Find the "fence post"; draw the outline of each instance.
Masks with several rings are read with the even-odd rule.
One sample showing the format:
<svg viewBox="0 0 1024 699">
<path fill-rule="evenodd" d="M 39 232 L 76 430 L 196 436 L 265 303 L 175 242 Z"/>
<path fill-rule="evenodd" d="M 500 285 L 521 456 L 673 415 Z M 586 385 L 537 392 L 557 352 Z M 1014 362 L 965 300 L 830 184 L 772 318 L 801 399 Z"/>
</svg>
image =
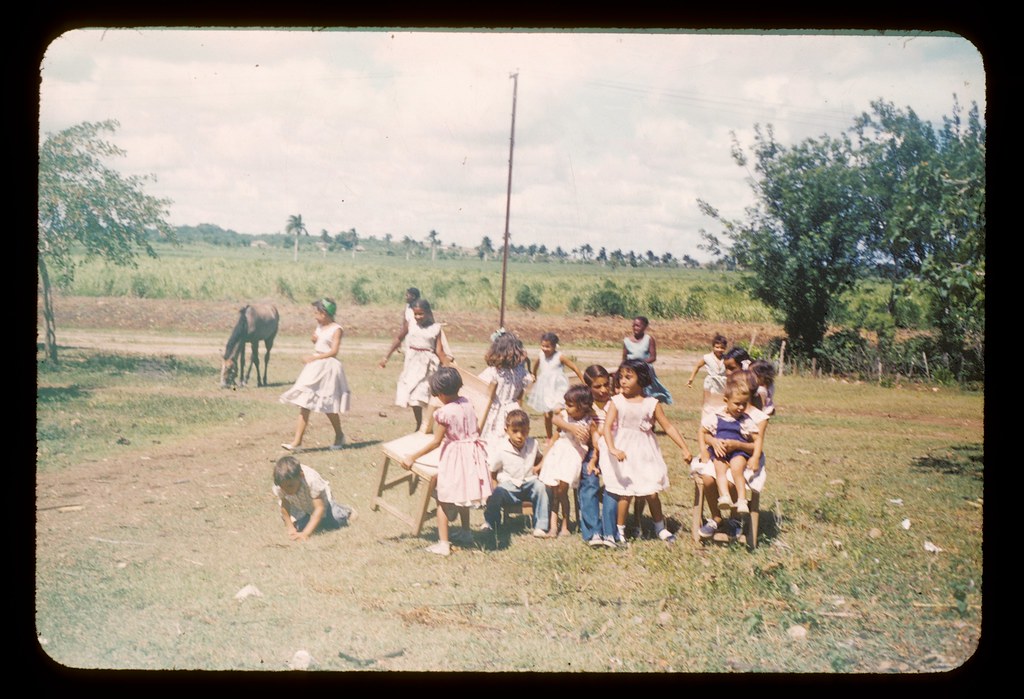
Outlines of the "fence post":
<svg viewBox="0 0 1024 699">
<path fill-rule="evenodd" d="M 786 344 L 786 340 L 782 340 L 780 347 L 779 356 L 779 376 L 782 376 L 784 372 L 784 363 L 785 365 L 784 356 Z"/>
<path fill-rule="evenodd" d="M 924 363 L 925 373 L 929 380 L 930 380 L 930 373 L 928 365 L 927 357 L 926 353 L 922 350 L 922 355 Z"/>
</svg>

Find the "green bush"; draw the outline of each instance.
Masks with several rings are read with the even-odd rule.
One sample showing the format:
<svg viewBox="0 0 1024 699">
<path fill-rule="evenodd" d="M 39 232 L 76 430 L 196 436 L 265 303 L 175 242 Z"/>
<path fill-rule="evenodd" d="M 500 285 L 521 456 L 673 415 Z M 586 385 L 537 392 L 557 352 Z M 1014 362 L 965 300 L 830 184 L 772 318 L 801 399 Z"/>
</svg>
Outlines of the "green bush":
<svg viewBox="0 0 1024 699">
<path fill-rule="evenodd" d="M 518 288 L 515 298 L 517 304 L 520 308 L 531 311 L 537 311 L 541 305 L 541 298 L 538 292 L 533 290 L 529 285 L 523 285 Z"/>
<path fill-rule="evenodd" d="M 707 307 L 706 294 L 700 286 L 696 287 L 688 294 L 682 310 L 682 316 L 694 320 L 703 320 L 707 318 Z"/>
<path fill-rule="evenodd" d="M 613 288 L 604 288 L 591 293 L 587 298 L 582 309 L 587 315 L 598 316 L 627 316 L 631 314 L 631 305 L 627 297 L 619 291 Z"/>
<path fill-rule="evenodd" d="M 275 286 L 277 294 L 293 302 L 295 301 L 295 295 L 292 287 L 287 280 L 280 276 L 278 276 L 276 282 L 276 286 Z"/>
<path fill-rule="evenodd" d="M 367 290 L 366 286 L 371 281 L 365 277 L 360 277 L 352 282 L 350 289 L 353 301 L 357 305 L 367 305 L 373 302 L 373 295 Z"/>
</svg>

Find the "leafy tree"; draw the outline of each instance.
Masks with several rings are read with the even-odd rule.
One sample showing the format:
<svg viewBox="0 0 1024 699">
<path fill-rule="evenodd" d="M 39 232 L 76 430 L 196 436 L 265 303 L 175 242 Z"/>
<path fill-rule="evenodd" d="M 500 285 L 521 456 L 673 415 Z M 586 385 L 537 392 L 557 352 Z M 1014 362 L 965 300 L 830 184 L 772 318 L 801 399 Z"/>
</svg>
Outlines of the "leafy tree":
<svg viewBox="0 0 1024 699">
<path fill-rule="evenodd" d="M 340 247 L 345 250 L 354 250 L 358 243 L 359 237 L 356 229 L 352 228 L 348 231 L 341 231 L 334 237 Z"/>
<path fill-rule="evenodd" d="M 404 236 L 402 241 L 402 245 L 405 250 L 406 255 L 406 259 L 409 259 L 411 252 L 415 249 L 419 247 L 419 243 L 410 236 Z"/>
<path fill-rule="evenodd" d="M 579 252 L 584 262 L 589 262 L 593 254 L 593 247 L 588 243 L 583 243 L 579 248 Z"/>
<path fill-rule="evenodd" d="M 778 143 L 770 126 L 765 130 L 755 126 L 754 171 L 749 182 L 758 200 L 746 211 L 747 221 L 726 221 L 706 202 L 698 201 L 703 213 L 721 222 L 729 242 L 728 250 L 740 266 L 750 271 L 743 283 L 753 296 L 784 314 L 784 327 L 795 352 L 809 357 L 820 346 L 826 332 L 828 318 L 841 293 L 854 285 L 864 261 L 863 243 L 869 236 L 861 185 L 861 173 L 852 156 L 848 137 L 809 139 L 789 149 Z M 746 167 L 748 158 L 734 141 L 733 156 L 738 165 Z M 721 249 L 715 236 L 702 232 L 711 247 Z"/>
<path fill-rule="evenodd" d="M 52 267 L 59 285 L 71 284 L 76 266 L 71 254 L 77 248 L 84 248 L 86 258 L 100 257 L 115 264 L 133 266 L 139 250 L 152 257 L 157 257 L 147 238 L 147 229 L 155 229 L 158 234 L 172 241 L 176 240 L 173 230 L 165 220 L 171 200 L 151 197 L 143 192 L 143 185 L 150 177 L 124 176 L 106 165 L 106 158 L 125 155 L 124 151 L 103 138 L 103 132 L 114 133 L 119 125 L 115 119 L 99 122 L 84 122 L 54 134 L 49 134 L 39 148 L 37 265 L 42 288 L 46 354 L 51 361 L 58 362 L 50 273 Z"/>
<path fill-rule="evenodd" d="M 953 360 L 953 369 L 959 378 L 982 376 L 984 372 L 986 185 L 985 174 L 985 129 L 981 124 L 977 104 L 968 112 L 966 124 L 962 121 L 960 105 L 954 101 L 952 116 L 943 118 L 943 127 L 936 131 L 929 122 L 922 122 L 911 109 L 901 110 L 884 101 L 872 102 L 872 113 L 859 116 L 853 129 L 859 140 L 867 197 L 871 203 L 871 246 L 876 252 L 876 267 L 890 282 L 889 314 L 895 318 L 898 299 L 909 297 L 918 287 L 931 301 L 931 321 L 938 330 L 940 350 Z"/>
<path fill-rule="evenodd" d="M 486 261 L 489 255 L 493 255 L 495 251 L 491 239 L 487 236 L 483 236 L 481 242 L 476 249 L 478 255 L 482 260 Z"/>
<path fill-rule="evenodd" d="M 300 233 L 308 236 L 308 231 L 302 219 L 302 215 L 291 215 L 288 220 L 285 230 L 286 234 L 295 234 L 293 261 L 297 262 L 298 252 L 298 245 Z"/>
</svg>

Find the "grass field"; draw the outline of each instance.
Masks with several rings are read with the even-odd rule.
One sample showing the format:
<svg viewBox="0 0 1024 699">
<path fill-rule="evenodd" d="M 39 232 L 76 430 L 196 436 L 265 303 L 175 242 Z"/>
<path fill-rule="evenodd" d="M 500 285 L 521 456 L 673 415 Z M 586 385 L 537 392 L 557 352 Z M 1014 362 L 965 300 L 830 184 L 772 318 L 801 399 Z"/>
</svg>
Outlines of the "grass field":
<svg viewBox="0 0 1024 699">
<path fill-rule="evenodd" d="M 978 648 L 982 624 L 983 395 L 924 385 L 896 388 L 786 375 L 777 382 L 779 411 L 766 437 L 769 477 L 762 501 L 762 540 L 758 549 L 692 543 L 686 535 L 694 496 L 678 451 L 661 435 L 673 483 L 662 499 L 672 528 L 684 528 L 674 547 L 645 538 L 625 550 L 591 550 L 578 539 L 539 540 L 515 529 L 505 534 L 497 551 L 461 547 L 445 560 L 422 551 L 437 536 L 432 522 L 418 539 L 398 519 L 371 509 L 383 442 L 411 431 L 412 414 L 390 405 L 398 370 L 375 368 L 386 341 L 342 349 L 355 406 L 342 420 L 352 444 L 341 452 L 328 452 L 332 432 L 323 416 L 314 415 L 302 460 L 329 479 L 337 499 L 355 505 L 360 515 L 351 527 L 297 544 L 289 542 L 270 491 L 272 465 L 292 430 L 296 413 L 276 400 L 298 373 L 298 354 L 282 348 L 275 357 L 270 388 L 218 389 L 216 359 L 146 351 L 143 342 L 131 352 L 63 347 L 59 367 L 37 361 L 36 622 L 40 647 L 57 663 L 76 668 L 246 670 L 283 670 L 299 649 L 309 652 L 319 670 L 623 672 L 935 673 L 957 668 Z M 683 387 L 698 353 L 664 349 L 667 368 L 658 374 L 678 399 L 666 412 L 692 443 L 697 425 L 697 393 Z M 482 370 L 483 344 L 459 346 L 466 367 Z M 379 288 L 395 299 L 407 281 L 397 274 Z M 321 294 L 287 279 L 300 299 Z M 212 265 L 209 280 L 237 273 Z M 247 584 L 261 595 L 235 599 Z M 611 348 L 604 363 L 614 366 L 619 356 Z M 413 504 L 392 490 L 398 507 Z"/>
<path fill-rule="evenodd" d="M 342 305 L 392 304 L 400 300 L 406 287 L 417 285 L 438 311 L 489 311 L 499 306 L 501 287 L 501 259 L 482 260 L 471 258 L 430 260 L 422 257 L 387 256 L 371 253 L 304 253 L 296 265 L 289 249 L 218 248 L 197 244 L 178 248 L 159 245 L 159 259 L 140 258 L 138 268 L 127 270 L 96 261 L 82 262 L 73 285 L 66 292 L 73 295 L 218 300 L 271 298 L 292 301 L 331 295 Z M 584 307 L 591 293 L 609 287 L 628 307 L 624 315 L 639 313 L 654 317 L 679 317 L 740 322 L 773 322 L 777 320 L 766 306 L 735 290 L 738 274 L 695 269 L 607 267 L 596 264 L 531 263 L 511 261 L 506 294 L 508 308 L 514 308 L 523 287 L 528 287 L 542 313 L 563 314 L 574 304 Z"/>
</svg>

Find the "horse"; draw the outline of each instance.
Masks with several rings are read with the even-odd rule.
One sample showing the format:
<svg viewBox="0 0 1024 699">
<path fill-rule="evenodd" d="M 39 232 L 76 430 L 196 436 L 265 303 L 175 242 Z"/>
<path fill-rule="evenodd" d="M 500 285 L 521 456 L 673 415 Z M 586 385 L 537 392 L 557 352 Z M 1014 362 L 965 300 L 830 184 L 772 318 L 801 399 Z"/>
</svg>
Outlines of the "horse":
<svg viewBox="0 0 1024 699">
<path fill-rule="evenodd" d="M 234 384 L 236 373 L 240 378 L 240 384 L 244 386 L 247 382 L 255 365 L 257 376 L 257 386 L 267 386 L 267 368 L 269 357 L 279 326 L 279 313 L 275 306 L 268 304 L 253 304 L 242 307 L 239 312 L 239 318 L 229 338 L 224 352 L 221 373 L 221 387 L 225 388 Z M 260 374 L 258 351 L 258 343 L 262 340 L 265 346 L 263 374 Z M 246 372 L 245 368 L 245 346 L 248 342 L 251 346 L 251 362 Z"/>
</svg>

